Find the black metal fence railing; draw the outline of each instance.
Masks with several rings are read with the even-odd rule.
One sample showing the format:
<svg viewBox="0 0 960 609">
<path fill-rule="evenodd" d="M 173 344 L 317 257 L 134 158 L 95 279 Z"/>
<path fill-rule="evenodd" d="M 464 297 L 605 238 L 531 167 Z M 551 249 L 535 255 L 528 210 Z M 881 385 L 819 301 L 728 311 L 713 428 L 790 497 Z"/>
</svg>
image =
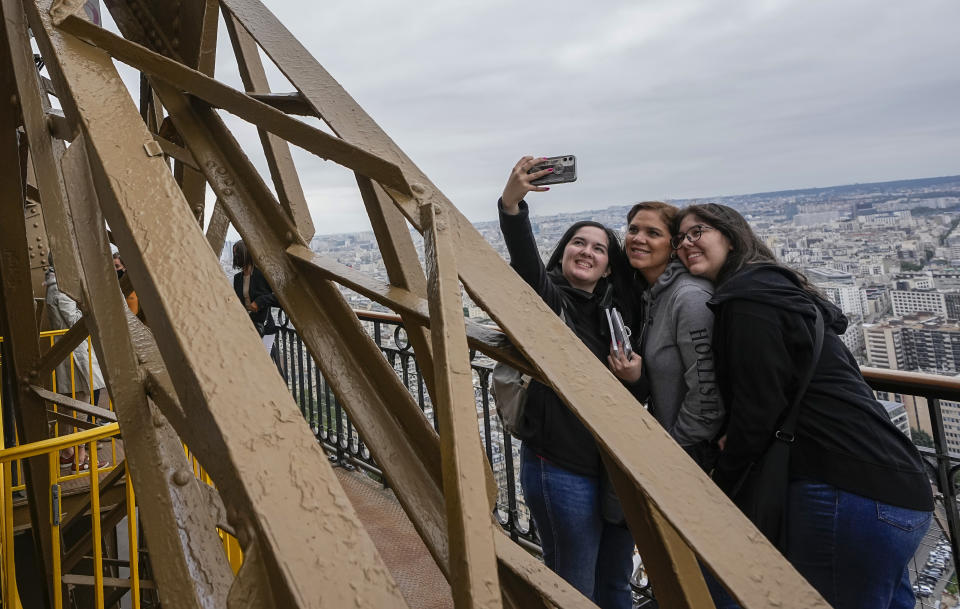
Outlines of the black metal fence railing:
<svg viewBox="0 0 960 609">
<path fill-rule="evenodd" d="M 960 381 L 953 377 L 871 368 L 861 368 L 864 377 L 874 390 L 900 396 L 902 401 L 912 402 L 913 420 L 920 420 L 924 414 L 929 418 L 933 447 L 917 446 L 937 487 L 936 515 L 941 526 L 945 523 L 952 552 L 952 569 L 960 575 L 960 540 L 957 535 L 960 530 L 960 512 L 958 508 L 957 476 L 960 471 L 960 452 L 952 450 L 947 438 L 943 405 L 947 403 L 960 407 Z M 917 573 L 923 573 L 917 564 Z M 933 607 L 932 603 L 923 605 Z M 956 416 L 947 417 L 956 420 Z"/>
<path fill-rule="evenodd" d="M 347 468 L 358 467 L 376 476 L 386 485 L 382 471 L 347 416 L 287 317 L 281 311 L 279 319 L 278 343 L 283 375 L 308 424 L 330 455 L 331 460 Z M 500 524 L 512 539 L 539 553 L 539 544 L 519 483 L 519 455 L 520 443 L 502 428 L 495 414 L 490 388 L 493 361 L 471 352 L 474 386 L 482 443 L 499 488 L 496 515 Z M 437 429 L 437 423 L 431 401 L 404 329 L 396 316 L 358 311 L 359 319 L 414 398 L 427 419 Z"/>
</svg>

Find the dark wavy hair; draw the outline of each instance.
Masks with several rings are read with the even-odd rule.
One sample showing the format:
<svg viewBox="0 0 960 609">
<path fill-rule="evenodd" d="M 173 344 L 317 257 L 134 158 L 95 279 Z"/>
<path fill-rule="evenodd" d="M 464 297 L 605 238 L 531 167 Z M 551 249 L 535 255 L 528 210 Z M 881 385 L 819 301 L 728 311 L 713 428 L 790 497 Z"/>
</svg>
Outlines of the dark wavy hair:
<svg viewBox="0 0 960 609">
<path fill-rule="evenodd" d="M 619 235 L 612 229 L 600 223 L 593 221 L 580 221 L 571 225 L 559 240 L 546 264 L 546 271 L 552 273 L 560 273 L 563 253 L 566 246 L 576 233 L 583 227 L 593 227 L 601 229 L 606 235 L 608 240 L 608 261 L 610 272 L 607 278 L 601 278 L 595 288 L 594 292 L 602 297 L 606 294 L 607 290 L 612 286 L 613 292 L 612 296 L 624 317 L 625 322 L 629 325 L 628 317 L 632 318 L 636 305 L 631 267 L 624 251 Z"/>
<path fill-rule="evenodd" d="M 608 253 L 608 259 L 611 275 L 615 272 L 615 261 L 621 259 L 626 260 L 620 239 L 616 232 L 602 224 L 594 221 L 578 221 L 569 227 L 559 240 L 546 264 L 546 271 L 551 272 L 559 269 L 565 247 L 579 230 L 584 227 L 592 227 L 600 229 L 606 234 L 608 241 L 607 249 Z"/>
<path fill-rule="evenodd" d="M 691 215 L 695 216 L 725 236 L 731 244 L 732 248 L 718 272 L 715 283 L 718 287 L 748 264 L 761 263 L 773 264 L 787 270 L 795 275 L 801 288 L 811 294 L 819 296 L 819 292 L 808 280 L 805 275 L 779 262 L 773 252 L 753 231 L 746 219 L 738 212 L 732 208 L 724 205 L 710 203 L 687 206 L 681 209 L 675 217 L 672 232 L 676 235 L 684 218 Z"/>
<path fill-rule="evenodd" d="M 249 253 L 248 249 L 243 241 L 239 240 L 234 244 L 232 249 L 233 259 L 233 269 L 244 269 L 248 264 L 252 264 L 252 259 Z"/>
</svg>

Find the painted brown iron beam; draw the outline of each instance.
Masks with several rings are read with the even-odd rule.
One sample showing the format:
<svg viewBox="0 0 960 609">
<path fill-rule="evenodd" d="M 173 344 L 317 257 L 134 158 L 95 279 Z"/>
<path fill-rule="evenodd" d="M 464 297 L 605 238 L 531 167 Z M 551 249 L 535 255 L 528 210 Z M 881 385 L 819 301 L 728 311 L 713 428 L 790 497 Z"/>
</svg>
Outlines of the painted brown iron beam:
<svg viewBox="0 0 960 609">
<path fill-rule="evenodd" d="M 258 266 L 273 271 L 267 274 L 284 310 L 289 313 L 301 336 L 357 428 L 380 464 L 398 464 L 387 476 L 408 512 L 416 515 L 412 520 L 434 555 L 446 556 L 439 461 L 426 459 L 420 455 L 439 453 L 439 439 L 404 386 L 333 284 L 327 281 L 311 282 L 294 280 L 298 273 L 284 251 L 288 245 L 300 241 L 294 228 L 216 113 L 202 104 L 195 103 L 159 81 L 156 86 L 186 142 L 206 172 L 212 188 L 223 202 L 233 224 L 244 239 Z"/>
<path fill-rule="evenodd" d="M 158 135 L 154 139 L 160 146 L 164 154 L 187 166 L 196 171 L 199 170 L 195 161 L 189 151 L 165 138 Z"/>
<path fill-rule="evenodd" d="M 262 93 L 250 92 L 249 95 L 253 98 L 279 110 L 285 113 L 294 115 L 316 117 L 316 113 L 314 111 L 298 92 L 292 93 Z"/>
<path fill-rule="evenodd" d="M 695 555 L 655 506 L 647 502 L 618 467 L 614 466 L 604 456 L 604 465 L 614 484 L 624 512 L 630 525 L 630 529 L 651 581 L 656 582 L 656 599 L 662 606 L 692 609 L 713 609 L 714 604 L 707 588 Z"/>
<path fill-rule="evenodd" d="M 116 59 L 146 73 L 159 78 L 203 100 L 214 107 L 220 108 L 254 124 L 324 159 L 333 161 L 401 192 L 410 192 L 399 168 L 376 155 L 312 127 L 209 77 L 135 43 L 123 39 L 73 14 L 64 17 L 59 27 L 75 36 L 108 52 Z"/>
<path fill-rule="evenodd" d="M 590 358 L 587 351 L 528 285 L 518 278 L 469 223 L 440 193 L 392 141 L 259 0 L 222 0 L 222 7 L 237 18 L 294 85 L 338 135 L 394 161 L 403 170 L 416 197 L 387 189 L 411 223 L 420 230 L 417 207 L 420 202 L 436 197 L 449 206 L 452 220 L 457 226 L 458 250 L 473 253 L 459 265 L 460 278 L 475 302 L 484 307 L 518 347 L 543 374 L 598 439 L 599 445 L 643 492 L 645 500 L 652 502 L 730 589 L 746 608 L 770 607 L 771 598 L 787 598 L 785 606 L 808 607 L 823 606 L 823 600 L 770 544 L 749 540 L 757 535 L 754 527 L 689 459 L 649 415 L 636 407 L 632 397 L 596 358 Z M 749 574 L 764 573 L 765 577 L 751 578 Z M 692 501 L 688 498 L 702 494 L 702 500 Z"/>
<path fill-rule="evenodd" d="M 64 142 L 51 137 L 47 126 L 45 113 L 52 108 L 45 90 L 41 88 L 22 6 L 18 0 L 2 0 L 4 23 L 10 46 L 12 64 L 26 137 L 29 143 L 29 153 L 36 179 L 36 189 L 43 206 L 62 209 L 66 191 L 57 164 L 65 149 Z M 67 228 L 65 216 L 56 213 L 44 212 L 44 222 L 47 229 L 50 249 L 55 255 L 58 274 L 58 289 L 79 302 L 82 298 L 81 275 L 72 234 Z"/>
<path fill-rule="evenodd" d="M 0 32 L 0 97 L 7 105 L 0 115 L 0 262 L 0 297 L 3 301 L 4 343 L 12 357 L 3 364 L 12 370 L 12 378 L 18 379 L 13 410 L 21 443 L 46 439 L 48 434 L 47 418 L 43 402 L 28 390 L 29 373 L 40 359 L 24 213 L 24 199 L 20 173 L 20 150 L 17 133 L 20 121 L 16 77 L 12 69 L 15 38 L 9 37 L 5 27 Z M 36 568 L 43 584 L 41 596 L 46 607 L 52 606 L 55 582 L 51 582 L 53 545 L 50 528 L 42 525 L 48 521 L 51 507 L 49 465 L 45 454 L 28 460 L 24 468 L 31 520 L 33 524 Z M 6 25 L 9 17 L 7 6 L 3 4 L 3 18 Z"/>
<path fill-rule="evenodd" d="M 265 549 L 259 560 L 271 576 L 273 603 L 283 606 L 338 606 L 379 607 L 404 606 L 403 599 L 342 492 L 322 451 L 308 430 L 279 375 L 259 374 L 273 365 L 214 259 L 196 254 L 205 250 L 204 239 L 163 161 L 143 154 L 142 143 L 151 139 L 138 113 L 130 105 L 123 83 L 105 54 L 52 28 L 45 13 L 50 3 L 41 1 L 35 16 L 38 34 L 57 56 L 65 91 L 83 111 L 79 116 L 106 217 L 123 252 L 140 299 L 145 300 L 165 363 L 176 379 L 180 401 L 206 437 L 200 448 L 211 458 L 201 461 L 213 476 L 237 524 L 241 540 Z M 246 353 L 227 368 L 209 366 L 226 359 L 228 353 Z M 144 257 L 150 243 L 165 243 L 164 255 Z M 245 583 L 246 566 L 259 564 L 249 553 L 237 581 Z M 205 294 L 207 306 L 197 307 L 194 299 Z M 363 579 L 342 575 L 362 571 Z M 337 555 L 336 565 L 325 561 L 329 555 Z M 155 203 L 147 209 L 140 203 L 146 199 Z M 314 537 L 304 544 L 304 530 Z M 252 458 L 251 447 L 257 447 L 257 458 Z M 299 471 L 310 471 L 310 477 L 299 476 Z M 289 462 L 300 465 L 292 471 Z"/>
<path fill-rule="evenodd" d="M 58 411 L 47 409 L 47 414 L 51 422 L 55 421 L 72 426 L 80 430 L 92 429 L 99 426 L 97 423 L 93 423 L 87 420 L 80 419 L 66 414 L 62 411 Z"/>
<path fill-rule="evenodd" d="M 300 234 L 305 242 L 309 242 L 316 232 L 288 144 L 282 139 L 258 126 L 258 132 L 269 169 L 279 201 L 297 227 Z M 269 92 L 269 84 L 256 44 L 245 30 L 237 24 L 231 15 L 224 14 L 225 22 L 237 60 L 242 81 L 248 94 Z"/>
<path fill-rule="evenodd" d="M 90 403 L 75 399 L 69 396 L 58 394 L 36 385 L 29 385 L 29 389 L 38 397 L 43 400 L 95 417 L 103 421 L 116 422 L 116 416 L 114 412 L 109 410 L 98 407 Z"/>
<path fill-rule="evenodd" d="M 417 327 L 429 328 L 430 319 L 428 301 L 402 288 L 383 283 L 334 260 L 316 253 L 303 245 L 295 244 L 288 247 L 287 252 L 305 274 L 320 279 L 332 280 L 399 313 L 410 336 Z M 519 369 L 537 376 L 538 374 L 509 342 L 505 335 L 497 330 L 469 320 L 465 320 L 469 348 L 475 349 L 498 361 L 507 363 Z"/>
<path fill-rule="evenodd" d="M 153 2 L 149 13 L 155 16 L 155 21 L 163 28 L 173 32 L 171 42 L 177 50 L 183 50 L 187 55 L 185 63 L 203 74 L 212 77 L 214 71 L 218 30 L 219 4 L 214 0 L 204 0 L 187 3 L 172 3 L 165 0 Z M 206 201 L 206 182 L 203 175 L 196 166 L 177 159 L 174 165 L 174 174 L 180 183 L 183 194 L 198 221 L 202 226 Z"/>
<path fill-rule="evenodd" d="M 412 295 L 420 296 L 426 294 L 426 283 L 416 250 L 405 219 L 383 190 L 367 177 L 356 174 L 356 180 L 381 253 L 381 258 L 387 271 L 391 285 L 410 291 Z M 410 323 L 409 314 L 401 313 L 410 342 L 430 396 L 434 398 L 432 345 L 428 331 L 424 326 Z M 428 312 L 425 303 L 423 311 Z M 498 491 L 494 486 L 494 494 Z"/>
<path fill-rule="evenodd" d="M 221 256 L 229 226 L 229 217 L 224 209 L 223 204 L 218 198 L 215 203 L 211 217 L 209 221 L 206 234 L 208 243 L 219 260 Z"/>
<path fill-rule="evenodd" d="M 14 64 L 25 110 L 25 123 L 38 177 L 38 185 L 47 214 L 46 221 L 52 248 L 58 253 L 59 285 L 63 291 L 71 290 L 76 299 L 83 300 L 82 274 L 77 258 L 73 227 L 67 218 L 63 180 L 57 164 L 64 151 L 62 143 L 51 141 L 45 131 L 41 111 L 49 105 L 35 84 L 36 74 L 21 7 L 13 0 L 3 0 L 6 28 L 19 38 L 21 51 Z M 174 487 L 151 494 L 154 500 L 142 507 L 144 516 L 156 523 L 146 531 L 152 547 L 158 557 L 164 557 L 158 569 L 160 578 L 165 578 L 172 592 L 168 595 L 177 606 L 202 608 L 206 606 L 202 600 L 190 597 L 192 592 L 198 592 L 208 601 L 216 601 L 218 554 L 211 554 L 209 559 L 201 546 L 209 534 L 213 534 L 212 549 L 222 555 L 215 532 L 209 533 L 203 530 L 202 503 L 178 501 L 189 489 Z M 136 452 L 146 453 L 141 460 L 149 473 L 146 478 L 160 478 L 154 483 L 168 487 L 164 472 L 157 469 L 157 463 L 164 463 L 151 448 L 165 444 L 175 452 L 169 453 L 184 460 L 179 443 L 160 418 L 155 419 L 146 407 L 138 411 L 122 398 L 126 387 L 111 382 L 111 370 L 128 382 L 139 378 L 135 368 L 119 369 L 108 366 L 106 372 L 112 395 L 120 399 L 121 423 L 125 423 L 125 433 L 135 443 L 138 431 L 144 430 L 160 439 L 129 446 L 128 454 Z M 51 74 L 61 82 L 58 57 L 53 53 L 44 36 L 37 35 L 38 43 L 44 52 Z M 185 581 L 191 581 L 199 574 L 204 574 L 202 583 L 194 588 L 176 589 Z M 36 8 L 28 4 L 34 19 L 34 33 L 43 31 Z M 166 531 L 184 531 L 183 537 L 166 537 Z M 178 503 L 186 517 L 181 518 L 172 504 Z M 124 422 L 124 408 L 135 410 Z M 223 566 L 220 572 L 230 576 L 229 566 Z M 72 97 L 61 100 L 67 107 L 72 104 Z M 187 547 L 186 551 L 176 548 L 181 542 Z M 201 561 L 207 564 L 196 564 L 192 561 Z"/>
<path fill-rule="evenodd" d="M 445 212 L 439 207 L 424 205 L 420 210 L 425 232 L 425 254 L 430 311 L 433 322 L 431 334 L 434 360 L 435 405 L 440 431 L 443 484 L 450 552 L 456 559 L 450 562 L 450 580 L 456 609 L 486 608 L 496 609 L 502 606 L 493 535 L 493 523 L 486 501 L 486 491 L 482 481 L 489 466 L 484 458 L 477 429 L 477 417 L 472 372 L 469 360 L 455 256 Z"/>
<path fill-rule="evenodd" d="M 225 556 L 212 517 L 184 455 L 181 442 L 165 418 L 148 402 L 135 352 L 126 325 L 118 322 L 132 314 L 123 301 L 115 272 L 87 160 L 85 138 L 81 136 L 77 143 L 69 148 L 62 160 L 64 180 L 72 185 L 68 199 L 73 227 L 78 237 L 78 249 L 89 288 L 85 314 L 101 360 L 103 373 L 111 394 L 124 438 L 127 467 L 138 496 L 150 499 L 140 502 L 139 508 L 147 525 L 144 530 L 151 553 L 154 575 L 165 603 L 197 609 L 213 609 L 224 604 L 233 575 Z M 71 62 L 68 53 L 63 53 L 64 64 Z M 193 585 L 182 585 L 189 580 Z"/>
<path fill-rule="evenodd" d="M 31 376 L 36 378 L 51 371 L 60 363 L 72 354 L 75 348 L 84 342 L 89 335 L 85 320 L 81 318 L 45 352 L 37 363 L 36 368 L 31 372 Z"/>
</svg>

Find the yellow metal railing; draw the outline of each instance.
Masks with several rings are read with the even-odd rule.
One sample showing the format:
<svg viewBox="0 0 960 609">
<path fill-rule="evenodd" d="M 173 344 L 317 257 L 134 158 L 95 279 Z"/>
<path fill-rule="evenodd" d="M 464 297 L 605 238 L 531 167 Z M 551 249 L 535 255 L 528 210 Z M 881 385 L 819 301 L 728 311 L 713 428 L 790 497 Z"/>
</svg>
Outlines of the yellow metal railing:
<svg viewBox="0 0 960 609">
<path fill-rule="evenodd" d="M 60 533 L 65 514 L 62 507 L 64 484 L 70 481 L 87 478 L 89 487 L 95 604 L 96 609 L 104 609 L 104 591 L 100 492 L 100 473 L 114 469 L 116 463 L 101 469 L 97 459 L 98 441 L 117 438 L 120 427 L 114 422 L 103 426 L 51 439 L 0 450 L 3 506 L 0 527 L 0 583 L 4 607 L 21 608 L 17 591 L 14 546 L 14 492 L 25 491 L 25 484 L 13 484 L 14 465 L 27 458 L 46 457 L 51 481 L 50 496 L 50 511 L 47 522 L 51 531 L 52 580 L 56 583 L 53 588 L 53 606 L 57 609 L 63 608 L 62 564 L 63 550 Z M 86 445 L 90 456 L 89 470 L 81 473 L 70 472 L 65 475 L 61 472 L 59 459 L 60 451 L 68 447 Z M 135 504 L 132 500 L 133 490 L 128 477 L 126 477 L 127 517 L 128 526 L 134 526 L 134 533 L 130 535 L 130 554 L 135 557 L 137 549 Z M 130 584 L 135 602 L 134 607 L 139 607 L 139 578 L 137 572 L 131 569 Z"/>
<path fill-rule="evenodd" d="M 128 475 L 123 478 L 128 548 L 129 578 L 125 581 L 112 578 L 105 587 L 100 479 L 103 474 L 117 467 L 117 444 L 120 436 L 119 425 L 113 423 L 82 431 L 60 435 L 61 427 L 57 422 L 51 428 L 52 438 L 21 445 L 15 433 L 11 448 L 4 448 L 2 391 L 0 393 L 0 523 L 0 607 L 22 609 L 17 589 L 14 544 L 14 493 L 24 493 L 23 459 L 46 456 L 51 480 L 51 513 L 47 515 L 46 524 L 51 530 L 53 581 L 53 609 L 62 609 L 64 605 L 63 566 L 64 550 L 60 533 L 60 526 L 74 516 L 63 512 L 63 491 L 70 487 L 80 492 L 78 502 L 83 503 L 82 494 L 89 494 L 90 539 L 92 547 L 94 608 L 104 609 L 105 588 L 129 587 L 131 608 L 139 609 L 142 586 L 139 574 L 139 550 L 138 523 L 134 490 Z M 236 538 L 220 530 L 226 554 L 235 573 L 242 563 L 242 552 Z M 198 479 L 212 486 L 212 480 L 189 450 L 183 447 Z M 70 356 L 70 395 L 75 398 L 83 388 L 77 388 L 74 358 Z M 98 442 L 109 442 L 110 462 L 101 468 Z M 40 336 L 54 345 L 55 337 L 65 334 L 66 330 L 43 332 Z M 64 467 L 60 455 L 72 447 L 74 458 L 69 467 Z M 87 448 L 88 466 L 84 468 L 77 457 L 81 446 Z M 91 339 L 87 338 L 89 369 L 88 380 L 93 380 Z M 51 373 L 51 386 L 56 388 L 56 371 Z M 87 386 L 87 393 L 94 404 L 92 387 Z M 70 411 L 75 418 L 77 411 Z"/>
</svg>

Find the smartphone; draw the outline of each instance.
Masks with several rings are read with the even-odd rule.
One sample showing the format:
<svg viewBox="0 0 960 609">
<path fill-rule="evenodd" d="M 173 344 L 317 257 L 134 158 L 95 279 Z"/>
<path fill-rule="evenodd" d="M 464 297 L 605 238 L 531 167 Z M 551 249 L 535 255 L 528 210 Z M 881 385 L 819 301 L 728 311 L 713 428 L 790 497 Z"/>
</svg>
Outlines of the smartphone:
<svg viewBox="0 0 960 609">
<path fill-rule="evenodd" d="M 534 173 L 551 167 L 555 170 L 551 173 L 532 181 L 531 183 L 538 186 L 561 183 L 573 182 L 577 180 L 576 167 L 576 157 L 572 155 L 550 157 L 531 168 L 528 173 Z"/>
</svg>

